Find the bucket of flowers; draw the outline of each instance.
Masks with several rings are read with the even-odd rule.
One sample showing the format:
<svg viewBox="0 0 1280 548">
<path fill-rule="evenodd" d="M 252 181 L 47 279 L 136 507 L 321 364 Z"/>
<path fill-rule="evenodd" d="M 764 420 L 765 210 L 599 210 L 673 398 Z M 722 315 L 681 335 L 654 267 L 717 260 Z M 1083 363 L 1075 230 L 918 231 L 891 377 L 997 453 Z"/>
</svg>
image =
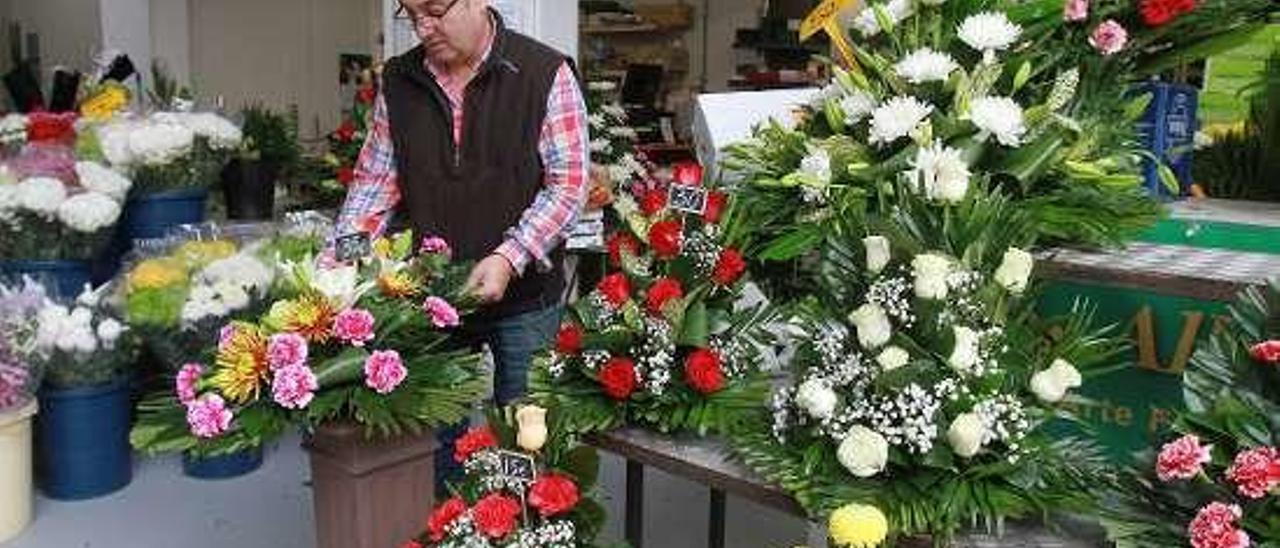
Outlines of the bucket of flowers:
<svg viewBox="0 0 1280 548">
<path fill-rule="evenodd" d="M 33 420 L 38 408 L 36 395 L 40 382 L 40 371 L 32 359 L 36 330 L 35 315 L 45 300 L 43 287 L 29 281 L 22 286 L 6 287 L 0 285 L 0 456 L 0 524 L 0 542 L 4 542 L 18 535 L 31 522 L 34 506 Z"/>
</svg>

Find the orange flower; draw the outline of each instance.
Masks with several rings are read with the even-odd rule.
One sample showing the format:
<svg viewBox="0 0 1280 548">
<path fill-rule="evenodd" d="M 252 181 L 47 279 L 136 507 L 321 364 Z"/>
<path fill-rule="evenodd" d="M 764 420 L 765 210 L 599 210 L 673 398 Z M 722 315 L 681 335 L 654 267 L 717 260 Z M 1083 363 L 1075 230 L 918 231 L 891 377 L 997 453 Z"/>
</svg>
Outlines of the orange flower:
<svg viewBox="0 0 1280 548">
<path fill-rule="evenodd" d="M 380 275 L 377 281 L 379 289 L 384 296 L 395 298 L 403 298 L 417 296 L 422 290 L 421 284 L 415 276 L 405 272 L 389 272 Z"/>
<path fill-rule="evenodd" d="M 225 344 L 222 344 L 216 358 L 217 370 L 212 379 L 212 383 L 229 401 L 243 403 L 258 397 L 261 385 L 268 380 L 269 364 L 267 357 L 268 340 L 262 328 L 252 324 L 237 323 Z"/>
<path fill-rule="evenodd" d="M 336 313 L 333 307 L 324 296 L 317 293 L 306 293 L 294 300 L 278 302 L 273 308 L 271 314 L 276 327 L 281 330 L 297 333 L 305 338 L 311 343 L 325 343 L 331 335 L 331 329 Z"/>
</svg>

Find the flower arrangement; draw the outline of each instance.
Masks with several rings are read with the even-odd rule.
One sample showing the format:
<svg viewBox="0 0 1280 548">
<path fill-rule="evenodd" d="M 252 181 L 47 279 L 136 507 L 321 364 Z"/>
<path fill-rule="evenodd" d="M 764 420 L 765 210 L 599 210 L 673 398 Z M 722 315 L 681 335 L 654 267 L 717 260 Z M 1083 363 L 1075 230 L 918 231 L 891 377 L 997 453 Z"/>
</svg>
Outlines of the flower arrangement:
<svg viewBox="0 0 1280 548">
<path fill-rule="evenodd" d="M 594 539 L 603 524 L 603 508 L 590 496 L 597 478 L 598 456 L 586 446 L 569 447 L 567 438 L 556 436 L 548 440 L 547 410 L 534 406 L 521 406 L 513 412 L 517 427 L 511 427 L 512 410 L 504 410 L 506 420 L 498 421 L 501 415 L 492 417 L 488 426 L 473 428 L 459 439 L 454 456 L 467 472 L 463 482 L 450 486 L 453 496 L 440 504 L 429 514 L 425 533 L 405 542 L 401 548 L 459 548 L 473 546 L 536 548 L 576 548 L 594 546 Z"/>
<path fill-rule="evenodd" d="M 44 381 L 54 388 L 62 389 L 94 386 L 113 382 L 129 374 L 137 358 L 139 346 L 125 323 L 114 316 L 102 299 L 105 288 L 94 290 L 87 287 L 72 304 L 63 304 L 46 299 L 36 312 L 33 360 L 44 370 Z"/>
<path fill-rule="evenodd" d="M 217 180 L 224 165 L 239 149 L 243 137 L 240 128 L 219 114 L 208 112 L 164 111 L 143 115 L 130 114 L 118 116 L 94 127 L 92 145 L 112 167 L 128 174 L 135 181 L 136 192 L 147 193 L 190 188 L 207 188 Z"/>
<path fill-rule="evenodd" d="M 312 260 L 288 265 L 288 285 L 262 315 L 251 320 L 227 322 L 206 344 L 207 352 L 191 356 L 176 376 L 174 388 L 154 395 L 141 404 L 142 418 L 132 435 L 134 446 L 149 452 L 183 450 L 200 455 L 236 451 L 278 437 L 290 424 L 311 427 L 328 421 L 346 419 L 362 424 L 369 435 L 393 435 L 427 426 L 452 423 L 461 418 L 485 386 L 476 355 L 449 349 L 447 328 L 459 325 L 461 315 L 472 304 L 462 291 L 466 267 L 450 262 L 446 247 L 418 253 L 408 232 L 375 242 L 373 256 L 349 267 L 317 270 Z"/>
<path fill-rule="evenodd" d="M 35 359 L 37 325 L 35 321 L 36 315 L 47 301 L 44 288 L 28 279 L 20 286 L 6 287 L 0 285 L 0 414 L 24 406 L 34 398 L 41 381 L 41 369 Z"/>
<path fill-rule="evenodd" d="M 1103 519 L 1111 540 L 1121 547 L 1145 547 L 1187 545 L 1197 548 L 1239 548 L 1272 545 L 1280 541 L 1280 531 L 1275 518 L 1280 510 L 1280 363 L 1280 281 L 1272 281 L 1269 287 L 1245 289 L 1229 310 L 1233 323 L 1215 332 L 1200 344 L 1186 371 L 1183 384 L 1186 407 L 1174 423 L 1175 437 L 1160 446 L 1159 451 L 1141 458 L 1143 468 L 1118 479 Z"/>
<path fill-rule="evenodd" d="M 6 258 L 85 260 L 91 258 L 108 238 L 121 213 L 123 201 L 132 184 L 128 178 L 101 164 L 91 161 L 71 161 L 72 173 L 66 178 L 39 175 L 26 177 L 17 167 L 0 164 L 0 244 Z"/>
</svg>

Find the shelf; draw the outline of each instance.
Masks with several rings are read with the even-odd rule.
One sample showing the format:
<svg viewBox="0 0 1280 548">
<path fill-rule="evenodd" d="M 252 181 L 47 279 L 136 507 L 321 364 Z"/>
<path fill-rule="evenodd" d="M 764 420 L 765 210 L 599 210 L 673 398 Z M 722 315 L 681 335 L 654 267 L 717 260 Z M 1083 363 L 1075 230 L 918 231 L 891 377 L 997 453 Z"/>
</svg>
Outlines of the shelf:
<svg viewBox="0 0 1280 548">
<path fill-rule="evenodd" d="M 580 29 L 581 33 L 589 35 L 626 34 L 654 33 L 668 30 L 652 24 L 645 23 L 636 25 L 598 25 L 584 26 Z"/>
</svg>

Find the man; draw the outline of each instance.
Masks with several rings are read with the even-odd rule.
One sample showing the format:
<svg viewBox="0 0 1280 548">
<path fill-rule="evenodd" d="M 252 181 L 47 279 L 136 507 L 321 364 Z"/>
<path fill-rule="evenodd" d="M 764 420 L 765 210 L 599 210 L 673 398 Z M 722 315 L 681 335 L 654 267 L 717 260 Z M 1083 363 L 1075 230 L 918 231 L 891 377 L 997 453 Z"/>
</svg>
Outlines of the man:
<svg viewBox="0 0 1280 548">
<path fill-rule="evenodd" d="M 355 167 L 355 177 L 335 227 L 334 239 L 361 231 L 375 237 L 384 231 L 394 208 L 403 211 L 416 236 L 442 236 L 451 244 L 457 259 L 477 261 L 466 284 L 487 305 L 467 321 L 460 336 L 469 344 L 488 343 L 496 361 L 494 397 L 502 405 L 524 395 L 530 358 L 553 337 L 561 317 L 563 238 L 585 200 L 589 163 L 586 108 L 570 62 L 563 54 L 506 28 L 500 16 L 482 0 L 401 0 L 401 10 L 413 23 L 421 45 L 385 64 L 382 91 L 376 100 L 370 132 Z M 458 427 L 442 435 L 442 448 L 436 455 L 438 481 L 458 470 L 451 454 Z"/>
</svg>

